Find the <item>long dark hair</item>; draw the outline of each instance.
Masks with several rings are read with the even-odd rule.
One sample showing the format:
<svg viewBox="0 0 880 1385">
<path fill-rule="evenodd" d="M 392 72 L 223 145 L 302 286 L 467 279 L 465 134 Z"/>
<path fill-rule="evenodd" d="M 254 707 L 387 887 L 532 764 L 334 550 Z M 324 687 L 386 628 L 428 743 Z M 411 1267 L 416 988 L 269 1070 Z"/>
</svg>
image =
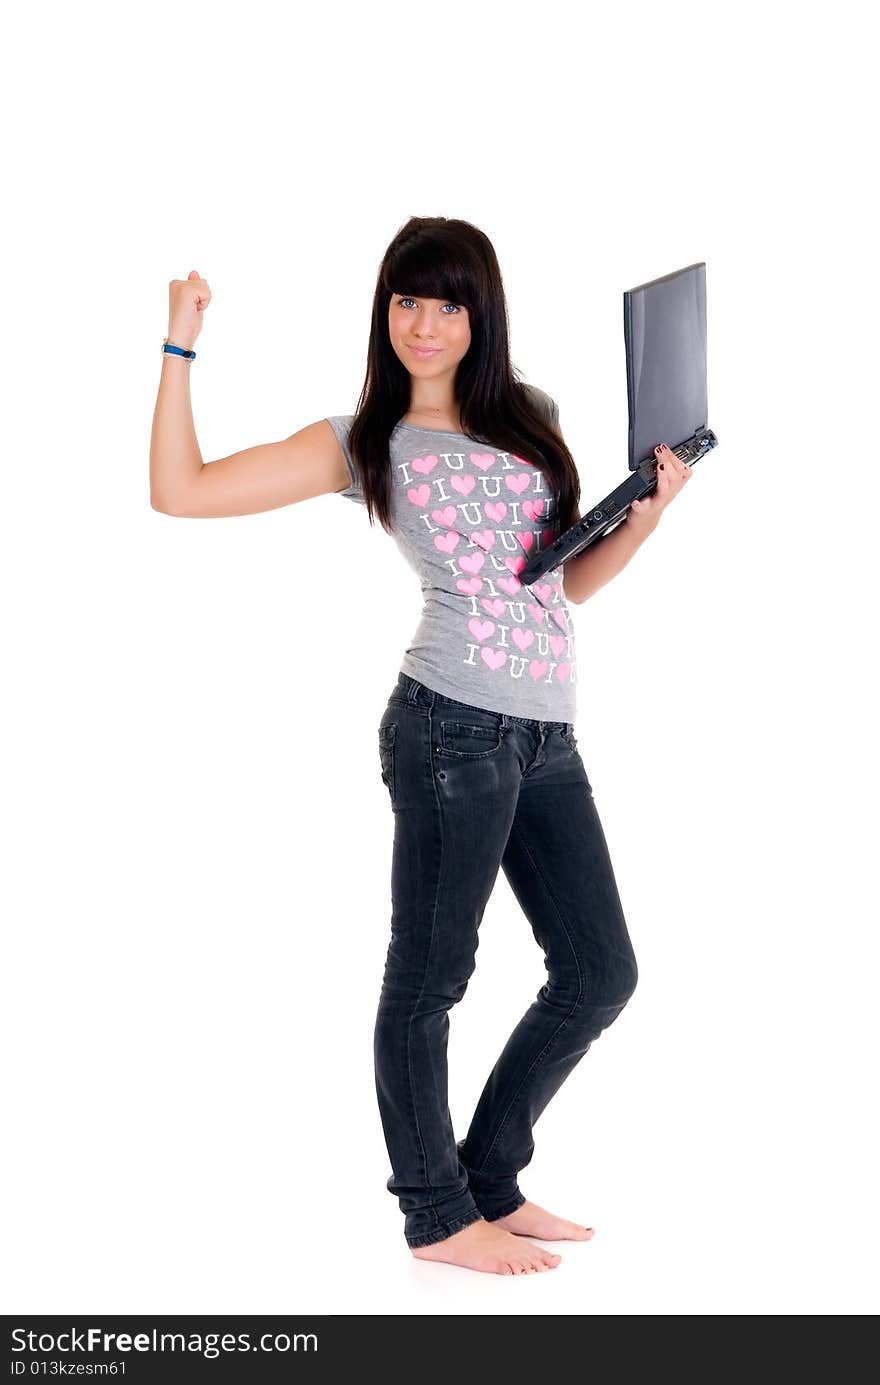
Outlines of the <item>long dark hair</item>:
<svg viewBox="0 0 880 1385">
<path fill-rule="evenodd" d="M 349 435 L 349 448 L 360 476 L 371 524 L 375 513 L 386 530 L 391 531 L 389 447 L 392 430 L 410 407 L 410 376 L 390 344 L 388 314 L 392 293 L 441 299 L 467 307 L 472 341 L 456 372 L 454 391 L 464 433 L 496 449 L 511 452 L 538 466 L 544 472 L 553 501 L 551 512 L 554 539 L 577 521 L 580 486 L 575 461 L 541 401 L 543 394 L 524 383 L 510 361 L 508 315 L 501 273 L 493 246 L 486 235 L 467 221 L 442 217 L 413 217 L 396 233 L 380 264 L 374 296 L 365 380 Z"/>
</svg>

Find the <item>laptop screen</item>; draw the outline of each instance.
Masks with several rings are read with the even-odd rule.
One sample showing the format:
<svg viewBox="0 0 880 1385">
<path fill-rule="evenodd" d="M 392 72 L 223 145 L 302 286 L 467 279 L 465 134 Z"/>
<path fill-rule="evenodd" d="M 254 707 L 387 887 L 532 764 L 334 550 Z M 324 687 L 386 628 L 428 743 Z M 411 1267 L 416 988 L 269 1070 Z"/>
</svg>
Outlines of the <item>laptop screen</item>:
<svg viewBox="0 0 880 1385">
<path fill-rule="evenodd" d="M 629 467 L 633 471 L 653 455 L 654 446 L 663 441 L 674 449 L 700 429 L 708 426 L 705 262 L 701 262 L 624 292 L 624 319 L 629 417 Z"/>
</svg>

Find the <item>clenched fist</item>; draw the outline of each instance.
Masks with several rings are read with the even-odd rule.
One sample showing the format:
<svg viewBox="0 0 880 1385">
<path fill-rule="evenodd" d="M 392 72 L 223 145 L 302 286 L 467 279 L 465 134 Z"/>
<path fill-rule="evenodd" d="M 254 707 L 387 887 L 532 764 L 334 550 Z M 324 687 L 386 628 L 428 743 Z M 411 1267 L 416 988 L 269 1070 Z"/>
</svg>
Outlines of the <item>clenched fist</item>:
<svg viewBox="0 0 880 1385">
<path fill-rule="evenodd" d="M 196 270 L 191 270 L 186 280 L 171 280 L 169 287 L 169 316 L 168 339 L 170 343 L 188 350 L 193 348 L 202 326 L 202 315 L 210 302 L 211 294 L 207 281 L 201 278 Z"/>
</svg>

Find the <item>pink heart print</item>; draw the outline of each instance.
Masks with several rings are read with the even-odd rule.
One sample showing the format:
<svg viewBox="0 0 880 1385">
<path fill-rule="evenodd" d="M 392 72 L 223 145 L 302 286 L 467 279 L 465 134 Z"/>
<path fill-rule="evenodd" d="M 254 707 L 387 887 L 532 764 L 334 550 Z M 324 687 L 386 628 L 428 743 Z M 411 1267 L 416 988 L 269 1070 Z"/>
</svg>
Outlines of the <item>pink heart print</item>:
<svg viewBox="0 0 880 1385">
<path fill-rule="evenodd" d="M 468 635 L 479 645 L 480 658 L 487 669 L 498 672 L 508 664 L 508 650 L 493 645 L 507 625 L 508 600 L 518 596 L 532 625 L 510 622 L 509 637 L 533 683 L 546 678 L 551 668 L 559 683 L 566 683 L 574 677 L 574 664 L 562 661 L 568 642 L 568 622 L 561 590 L 560 567 L 530 588 L 519 579 L 532 553 L 553 542 L 554 530 L 550 524 L 552 503 L 545 498 L 535 499 L 527 494 L 534 486 L 535 463 L 511 453 L 507 456 L 521 469 L 506 475 L 496 464 L 505 465 L 498 453 L 469 452 L 469 461 L 477 472 L 504 475 L 504 489 L 509 496 L 522 497 L 516 522 L 512 519 L 516 508 L 503 499 L 479 495 L 478 476 L 455 473 L 452 453 L 430 454 L 411 460 L 411 477 L 426 478 L 439 468 L 438 476 L 431 484 L 423 478 L 404 488 L 408 501 L 422 512 L 422 523 L 431 522 L 439 532 L 432 532 L 433 547 L 444 556 L 455 552 L 461 575 L 456 577 L 456 589 L 466 597 L 471 611 L 479 604 L 480 613 L 466 618 Z M 450 503 L 450 492 L 459 503 L 473 497 L 478 504 L 470 514 L 482 514 L 484 526 L 465 533 L 454 528 L 472 504 Z M 546 628 L 555 624 L 559 633 L 547 633 L 548 651 L 544 658 L 527 658 L 536 643 L 536 628 Z M 502 595 L 479 595 L 493 584 Z M 559 609 L 549 610 L 549 602 L 558 592 Z M 497 479 L 479 483 L 500 490 Z M 508 544 L 516 549 L 515 557 L 503 553 Z M 515 655 L 511 670 L 517 672 Z M 483 569 L 492 581 L 484 580 Z"/>
<path fill-rule="evenodd" d="M 527 474 L 523 473 L 516 476 L 509 476 L 505 477 L 505 483 L 508 489 L 519 495 L 530 486 L 531 479 Z"/>
<path fill-rule="evenodd" d="M 479 572 L 485 563 L 485 555 L 482 553 L 476 553 L 472 555 L 464 554 L 459 559 L 460 565 L 464 570 L 473 574 Z"/>
<path fill-rule="evenodd" d="M 475 531 L 470 534 L 471 541 L 483 549 L 488 550 L 494 545 L 496 536 L 494 531 L 490 530 Z"/>
<path fill-rule="evenodd" d="M 481 657 L 488 667 L 494 670 L 499 669 L 505 662 L 507 658 L 506 652 L 500 649 L 494 650 L 490 648 L 484 647 L 480 651 Z"/>
<path fill-rule="evenodd" d="M 505 603 L 499 598 L 482 598 L 480 604 L 489 614 L 500 618 L 505 613 Z"/>
</svg>

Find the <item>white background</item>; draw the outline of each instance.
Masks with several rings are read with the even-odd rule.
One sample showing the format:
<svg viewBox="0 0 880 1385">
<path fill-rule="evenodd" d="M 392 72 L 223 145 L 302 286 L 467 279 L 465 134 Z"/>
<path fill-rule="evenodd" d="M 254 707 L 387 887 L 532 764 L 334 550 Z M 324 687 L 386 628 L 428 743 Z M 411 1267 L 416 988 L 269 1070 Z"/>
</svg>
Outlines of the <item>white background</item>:
<svg viewBox="0 0 880 1385">
<path fill-rule="evenodd" d="M 876 1312 L 876 697 L 875 436 L 877 295 L 873 78 L 862 5 L 604 6 L 486 4 L 224 7 L 192 0 L 131 11 L 100 4 L 19 9 L 8 31 L 4 380 L 5 1026 L 5 1311 L 104 1313 L 847 1314 Z M 170 280 L 197 268 L 214 292 L 191 372 L 197 435 L 206 462 L 355 407 L 363 376 L 375 273 L 388 242 L 411 214 L 468 218 L 490 235 L 505 277 L 515 366 L 557 399 L 588 506 L 627 474 L 622 291 L 699 260 L 707 261 L 710 421 L 720 443 L 620 577 L 574 611 L 579 664 L 577 729 L 641 969 L 636 995 L 542 1115 L 523 1189 L 533 1201 L 597 1227 L 552 1273 L 513 1279 L 416 1261 L 406 1248 L 373 1091 L 372 1028 L 388 936 L 392 817 L 378 766 L 376 728 L 421 607 L 417 579 L 362 509 L 334 495 L 253 517 L 187 522 L 150 509 L 147 456 Z M 459 1136 L 509 1030 L 544 981 L 542 957 L 502 875 L 483 923 L 476 975 L 451 1020 L 449 1102 Z"/>
</svg>

